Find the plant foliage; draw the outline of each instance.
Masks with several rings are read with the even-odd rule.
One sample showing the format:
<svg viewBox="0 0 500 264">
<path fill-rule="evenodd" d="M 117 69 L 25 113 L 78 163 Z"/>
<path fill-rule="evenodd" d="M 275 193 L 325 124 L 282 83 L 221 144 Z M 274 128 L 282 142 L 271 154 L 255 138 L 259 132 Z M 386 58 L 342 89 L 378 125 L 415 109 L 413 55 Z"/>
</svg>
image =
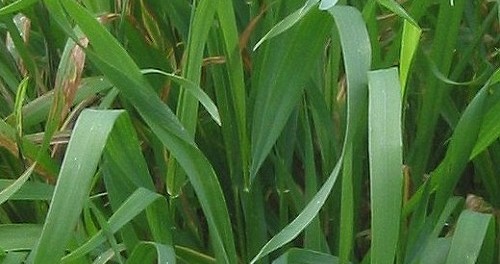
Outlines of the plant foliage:
<svg viewBox="0 0 500 264">
<path fill-rule="evenodd" d="M 0 260 L 4 263 L 384 263 L 499 263 L 498 211 L 500 207 L 500 21 L 499 1 L 289 0 L 170 0 L 166 1 L 70 0 L 2 0 L 0 6 Z"/>
</svg>

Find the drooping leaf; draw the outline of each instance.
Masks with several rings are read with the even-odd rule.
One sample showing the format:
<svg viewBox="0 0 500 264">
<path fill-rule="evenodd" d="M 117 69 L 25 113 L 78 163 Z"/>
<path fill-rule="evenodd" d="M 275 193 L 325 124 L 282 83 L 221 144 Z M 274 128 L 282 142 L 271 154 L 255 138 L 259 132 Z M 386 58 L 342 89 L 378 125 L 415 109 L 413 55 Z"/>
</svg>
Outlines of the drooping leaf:
<svg viewBox="0 0 500 264">
<path fill-rule="evenodd" d="M 207 219 L 215 251 L 222 261 L 232 263 L 236 256 L 229 216 L 221 189 L 214 171 L 205 156 L 195 145 L 193 139 L 168 107 L 160 100 L 142 74 L 137 66 L 116 39 L 85 9 L 75 2 L 63 2 L 64 7 L 68 13 L 76 22 L 88 39 L 92 49 L 86 50 L 87 55 L 94 63 L 134 106 L 145 121 L 160 140 L 169 149 L 186 173 L 197 194 L 202 208 Z"/>
<path fill-rule="evenodd" d="M 328 16 L 316 10 L 307 14 L 294 29 L 290 30 L 287 34 L 275 39 L 264 51 L 267 55 L 261 71 L 268 74 L 260 74 L 257 83 L 257 93 L 254 108 L 252 130 L 252 162 L 250 168 L 250 176 L 252 180 L 279 136 L 295 106 L 299 101 L 304 90 L 304 86 L 316 60 L 323 48 L 329 23 Z M 302 45 L 301 39 L 316 39 L 309 45 Z"/>
<path fill-rule="evenodd" d="M 320 0 L 308 0 L 303 7 L 297 10 L 291 14 L 281 21 L 276 25 L 254 46 L 254 51 L 264 42 L 281 34 L 286 31 L 302 19 Z"/>
<path fill-rule="evenodd" d="M 348 122 L 343 151 L 335 167 L 324 184 L 295 219 L 291 222 L 263 246 L 258 254 L 252 259 L 251 264 L 294 239 L 312 221 L 319 211 L 328 197 L 332 188 L 336 181 L 343 163 L 343 157 L 346 150 L 346 144 L 351 144 L 355 137 L 356 131 L 362 126 L 363 116 L 366 112 L 367 88 L 367 75 L 370 65 L 370 47 L 368 35 L 361 14 L 355 8 L 342 6 L 335 6 L 329 10 L 335 21 L 340 33 L 342 48 L 348 80 Z"/>
</svg>

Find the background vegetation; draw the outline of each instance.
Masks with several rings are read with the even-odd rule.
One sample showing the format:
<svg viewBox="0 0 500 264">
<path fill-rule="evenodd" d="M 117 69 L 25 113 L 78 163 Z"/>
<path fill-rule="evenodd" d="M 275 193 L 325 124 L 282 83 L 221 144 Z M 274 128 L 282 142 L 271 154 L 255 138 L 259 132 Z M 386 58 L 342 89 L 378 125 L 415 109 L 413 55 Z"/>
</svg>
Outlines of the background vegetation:
<svg viewBox="0 0 500 264">
<path fill-rule="evenodd" d="M 3 263 L 449 263 L 499 263 L 498 209 L 500 205 L 500 114 L 499 1 L 477 0 L 351 0 L 233 0 L 133 0 L 16 0 L 0 2 L 0 258 Z"/>
</svg>

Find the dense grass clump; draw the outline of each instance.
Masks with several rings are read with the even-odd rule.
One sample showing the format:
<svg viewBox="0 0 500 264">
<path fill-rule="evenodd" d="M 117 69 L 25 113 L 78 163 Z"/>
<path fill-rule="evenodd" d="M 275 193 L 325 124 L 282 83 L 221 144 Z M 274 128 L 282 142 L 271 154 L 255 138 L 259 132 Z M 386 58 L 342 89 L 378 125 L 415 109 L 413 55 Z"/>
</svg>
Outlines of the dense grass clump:
<svg viewBox="0 0 500 264">
<path fill-rule="evenodd" d="M 0 259 L 2 263 L 371 263 L 383 264 L 453 263 L 499 263 L 500 153 L 500 14 L 498 1 L 365 0 L 349 1 L 319 0 L 174 0 L 158 1 L 80 0 L 0 0 Z"/>
</svg>

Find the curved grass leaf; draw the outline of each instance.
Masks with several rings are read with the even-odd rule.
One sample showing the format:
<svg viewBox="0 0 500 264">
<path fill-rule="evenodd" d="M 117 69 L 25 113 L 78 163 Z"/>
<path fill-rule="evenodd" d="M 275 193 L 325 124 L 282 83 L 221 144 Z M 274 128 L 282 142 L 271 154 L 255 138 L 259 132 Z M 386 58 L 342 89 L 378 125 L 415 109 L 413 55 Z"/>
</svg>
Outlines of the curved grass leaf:
<svg viewBox="0 0 500 264">
<path fill-rule="evenodd" d="M 134 264 L 137 263 L 148 263 L 169 264 L 176 264 L 176 259 L 174 249 L 170 246 L 160 244 L 151 242 L 141 242 L 134 250 L 131 255 L 128 259 L 126 263 Z"/>
<path fill-rule="evenodd" d="M 263 51 L 266 55 L 261 70 L 264 74 L 259 75 L 257 82 L 257 93 L 254 108 L 252 130 L 252 162 L 250 168 L 250 179 L 254 179 L 260 167 L 285 126 L 290 115 L 302 96 L 306 82 L 312 72 L 313 66 L 324 47 L 327 30 L 330 24 L 329 18 L 316 9 L 308 13 L 295 28 L 275 40 Z M 315 39 L 308 45 L 303 45 L 302 39 Z"/>
<path fill-rule="evenodd" d="M 106 223 L 106 228 L 99 231 L 84 244 L 66 256 L 62 258 L 61 262 L 66 263 L 71 263 L 82 257 L 105 242 L 109 235 L 114 234 L 128 223 L 135 217 L 153 203 L 155 200 L 162 199 L 162 196 L 147 189 L 143 188 L 138 188 L 127 200 L 126 199 Z"/>
<path fill-rule="evenodd" d="M 250 263 L 254 263 L 265 256 L 289 242 L 299 235 L 302 230 L 304 230 L 318 213 L 321 208 L 328 197 L 331 190 L 339 174 L 340 170 L 341 158 L 332 172 L 330 176 L 321 188 L 301 212 L 298 216 L 262 247 L 258 254 L 254 257 Z"/>
<path fill-rule="evenodd" d="M 134 106 L 145 121 L 156 135 L 171 152 L 186 173 L 197 195 L 207 220 L 215 251 L 220 261 L 234 263 L 236 255 L 229 216 L 222 191 L 214 171 L 207 159 L 194 143 L 192 138 L 172 112 L 159 98 L 144 78 L 137 66 L 116 39 L 83 8 L 76 2 L 62 2 L 68 13 L 75 21 L 88 38 L 92 49 L 86 49 L 87 55 L 106 76 Z"/>
<path fill-rule="evenodd" d="M 369 85 L 369 123 L 368 127 L 370 172 L 371 202 L 372 221 L 371 230 L 372 237 L 371 258 L 372 263 L 390 263 L 394 262 L 399 236 L 401 212 L 403 182 L 402 165 L 402 128 L 401 119 L 402 107 L 398 74 L 395 68 L 384 70 L 372 71 L 368 73 Z"/>
<path fill-rule="evenodd" d="M 144 74 L 159 74 L 167 77 L 185 89 L 201 103 L 205 108 L 215 122 L 221 127 L 221 122 L 219 113 L 217 107 L 208 95 L 198 86 L 194 83 L 182 77 L 156 69 L 144 69 L 140 71 Z"/>
<path fill-rule="evenodd" d="M 273 38 L 281 34 L 286 31 L 302 19 L 320 0 L 308 0 L 303 7 L 297 10 L 288 16 L 277 24 L 260 40 L 256 44 L 253 49 L 254 51 L 260 47 L 265 41 Z"/>
<path fill-rule="evenodd" d="M 362 143 L 356 136 L 363 135 L 366 125 L 368 72 L 370 68 L 371 60 L 371 47 L 368 32 L 360 12 L 354 8 L 337 6 L 328 10 L 334 18 L 338 29 L 345 67 L 345 72 L 347 83 L 347 123 L 342 153 L 344 157 L 342 183 L 342 201 L 341 205 L 339 255 L 341 262 L 347 262 L 352 253 L 354 234 L 354 175 L 353 171 L 355 164 L 354 150 L 360 148 L 357 144 Z"/>
<path fill-rule="evenodd" d="M 326 181 L 320 189 L 295 219 L 264 245 L 258 254 L 252 259 L 251 263 L 254 263 L 263 257 L 294 239 L 312 221 L 319 211 L 328 197 L 339 174 L 342 165 L 347 143 L 351 145 L 355 137 L 356 132 L 362 125 L 364 113 L 365 115 L 367 88 L 367 75 L 370 65 L 370 46 L 368 34 L 363 20 L 359 11 L 352 7 L 336 6 L 328 10 L 334 18 L 338 28 L 341 40 L 348 82 L 348 121 L 343 150 L 342 154 L 335 167 Z"/>
</svg>

